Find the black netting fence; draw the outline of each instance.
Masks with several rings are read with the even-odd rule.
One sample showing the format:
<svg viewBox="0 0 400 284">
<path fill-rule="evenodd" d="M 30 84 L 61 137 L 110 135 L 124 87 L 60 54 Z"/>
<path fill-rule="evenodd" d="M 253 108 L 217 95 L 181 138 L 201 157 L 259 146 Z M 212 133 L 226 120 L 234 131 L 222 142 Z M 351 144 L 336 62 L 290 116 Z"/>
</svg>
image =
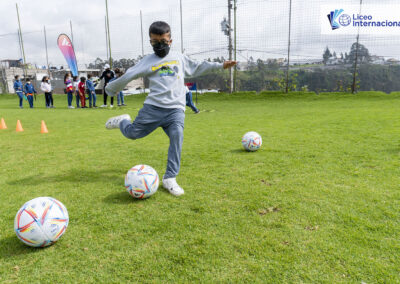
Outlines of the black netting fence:
<svg viewBox="0 0 400 284">
<path fill-rule="evenodd" d="M 164 20 L 172 26 L 173 48 L 199 60 L 222 61 L 228 59 L 230 53 L 229 32 L 231 36 L 231 48 L 232 58 L 240 62 L 232 77 L 233 81 L 232 85 L 235 91 L 260 91 L 265 90 L 286 91 L 347 92 L 363 90 L 375 90 L 387 92 L 400 91 L 400 48 L 400 33 L 390 35 L 365 33 L 328 35 L 321 32 L 321 26 L 329 24 L 327 14 L 331 11 L 323 9 L 328 2 L 320 0 L 214 0 L 210 1 L 188 0 L 166 0 L 162 6 L 158 6 L 150 13 L 148 9 L 141 14 L 141 6 L 135 6 L 134 1 L 126 1 L 125 7 L 113 6 L 113 0 L 108 0 L 109 12 L 110 47 L 108 46 L 105 10 L 95 9 L 90 18 L 71 21 L 67 18 L 60 18 L 58 24 L 46 23 L 45 18 L 37 17 L 35 25 L 30 25 L 31 20 L 25 14 L 23 4 L 20 8 L 22 35 L 26 60 L 25 68 L 32 70 L 43 69 L 45 74 L 47 66 L 44 27 L 46 32 L 49 66 L 54 74 L 61 68 L 68 68 L 62 55 L 58 49 L 56 41 L 59 34 L 64 33 L 72 36 L 77 58 L 79 69 L 87 73 L 92 69 L 101 69 L 105 63 L 110 61 L 110 50 L 114 67 L 127 68 L 133 65 L 144 55 L 153 52 L 149 43 L 148 27 L 153 21 Z M 18 34 L 18 24 L 13 31 L 7 31 L 0 35 L 2 70 L 18 65 L 23 57 Z M 229 91 L 231 87 L 229 70 L 216 72 L 187 80 L 198 83 L 199 88 Z M 366 5 L 383 5 L 397 7 L 399 1 L 393 0 L 339 0 L 332 7 L 351 5 L 361 8 Z M 130 9 L 134 16 L 115 16 L 117 9 Z M 0 77 L 4 93 L 7 78 L 4 74 Z M 48 5 L 60 5 L 56 2 L 48 1 Z M 221 26 L 222 22 L 226 23 L 224 32 Z M 30 28 L 39 26 L 43 24 L 43 28 Z M 346 21 L 345 16 L 339 21 Z"/>
</svg>

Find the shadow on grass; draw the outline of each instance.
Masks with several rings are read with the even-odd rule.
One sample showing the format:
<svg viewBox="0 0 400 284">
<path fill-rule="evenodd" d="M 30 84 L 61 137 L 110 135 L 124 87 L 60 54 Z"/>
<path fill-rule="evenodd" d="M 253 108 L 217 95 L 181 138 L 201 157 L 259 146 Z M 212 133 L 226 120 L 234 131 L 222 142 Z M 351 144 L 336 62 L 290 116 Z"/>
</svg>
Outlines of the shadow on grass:
<svg viewBox="0 0 400 284">
<path fill-rule="evenodd" d="M 63 172 L 57 175 L 52 176 L 48 176 L 44 174 L 34 175 L 28 176 L 21 179 L 17 179 L 6 182 L 10 185 L 15 185 L 22 186 L 20 185 L 28 186 L 49 183 L 58 183 L 62 182 L 77 183 L 96 183 L 107 182 L 107 183 L 115 181 L 116 183 L 120 184 L 123 179 L 125 170 L 112 169 L 95 171 L 80 169 L 73 169 L 68 172 Z M 121 175 L 116 173 L 121 172 Z"/>
<path fill-rule="evenodd" d="M 103 201 L 104 203 L 113 204 L 128 204 L 140 202 L 145 202 L 146 200 L 147 199 L 142 200 L 136 199 L 129 195 L 129 193 L 125 191 L 121 191 L 119 192 L 113 193 L 104 198 Z"/>
<path fill-rule="evenodd" d="M 246 149 L 242 149 L 236 148 L 238 149 L 234 149 L 230 150 L 230 152 L 236 154 L 234 153 L 243 154 L 252 153 L 254 152 L 248 151 L 244 150 Z"/>
<path fill-rule="evenodd" d="M 118 192 L 109 195 L 103 199 L 104 204 L 105 203 L 112 204 L 130 204 L 134 203 L 139 204 L 144 204 L 144 202 L 150 202 L 147 200 L 152 200 L 152 197 L 144 199 L 137 199 L 130 196 L 128 192 L 123 190 Z M 160 186 L 155 194 L 164 194 L 169 195 L 171 194 Z"/>
<path fill-rule="evenodd" d="M 5 259 L 34 253 L 41 249 L 37 248 L 31 247 L 24 245 L 15 235 L 13 236 L 6 237 L 0 240 L 0 251 L 1 249 L 0 259 Z"/>
</svg>

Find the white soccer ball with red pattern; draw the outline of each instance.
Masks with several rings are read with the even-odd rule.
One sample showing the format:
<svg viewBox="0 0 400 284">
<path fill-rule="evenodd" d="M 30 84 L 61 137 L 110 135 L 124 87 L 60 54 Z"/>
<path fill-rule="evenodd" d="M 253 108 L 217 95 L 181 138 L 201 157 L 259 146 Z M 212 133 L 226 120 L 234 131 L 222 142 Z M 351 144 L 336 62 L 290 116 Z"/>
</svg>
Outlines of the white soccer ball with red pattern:
<svg viewBox="0 0 400 284">
<path fill-rule="evenodd" d="M 145 165 L 138 165 L 131 168 L 127 173 L 125 179 L 125 187 L 130 195 L 135 198 L 140 199 L 148 198 L 156 192 L 158 188 L 159 184 L 159 178 L 157 173 L 152 167 Z"/>
<path fill-rule="evenodd" d="M 57 241 L 65 232 L 68 226 L 69 218 L 66 207 L 59 201 L 50 197 L 38 197 L 27 202 L 21 207 L 16 216 L 14 222 L 14 229 L 18 238 L 26 245 L 34 247 L 43 247 L 51 245 Z"/>
<path fill-rule="evenodd" d="M 258 133 L 254 132 L 248 132 L 243 136 L 242 140 L 242 144 L 244 148 L 248 151 L 256 151 L 261 147 L 262 143 L 262 139 L 260 135 Z"/>
</svg>

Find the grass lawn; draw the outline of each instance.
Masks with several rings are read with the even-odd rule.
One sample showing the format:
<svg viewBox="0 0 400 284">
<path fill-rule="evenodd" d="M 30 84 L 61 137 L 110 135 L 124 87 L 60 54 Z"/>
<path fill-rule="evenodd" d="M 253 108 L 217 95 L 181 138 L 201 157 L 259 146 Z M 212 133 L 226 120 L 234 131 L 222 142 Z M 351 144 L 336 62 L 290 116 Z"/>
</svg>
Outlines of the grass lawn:
<svg viewBox="0 0 400 284">
<path fill-rule="evenodd" d="M 105 121 L 111 116 L 127 113 L 134 117 L 142 105 L 144 96 L 127 96 L 128 107 L 109 109 L 66 109 L 66 96 L 55 96 L 56 109 L 45 109 L 43 95 L 38 96 L 37 109 L 18 109 L 16 96 L 0 96 L 0 118 L 4 117 L 9 129 L 0 131 L 0 283 L 116 282 L 159 283 L 221 282 L 226 283 L 348 282 L 355 283 L 400 283 L 400 110 L 400 94 L 362 93 L 356 95 L 334 94 L 294 94 L 286 95 L 266 93 L 262 94 L 208 94 L 200 96 L 198 107 L 205 111 L 195 115 L 187 109 L 181 170 L 178 180 L 186 194 L 177 199 L 160 187 L 157 193 L 147 200 L 136 201 L 124 189 L 124 176 L 129 168 L 138 164 L 147 164 L 155 168 L 161 178 L 165 170 L 169 140 L 161 129 L 140 140 L 128 140 L 117 130 L 109 131 L 104 128 Z M 20 242 L 13 231 L 13 222 L 15 215 L 24 202 L 39 196 L 50 196 L 60 200 L 68 209 L 70 221 L 66 234 L 54 245 L 44 249 L 29 248 Z M 257 131 L 263 138 L 263 146 L 257 153 L 242 151 L 241 138 L 246 131 Z M 40 120 L 45 120 L 50 134 L 40 134 Z M 14 132 L 17 119 L 21 120 L 25 132 Z"/>
</svg>

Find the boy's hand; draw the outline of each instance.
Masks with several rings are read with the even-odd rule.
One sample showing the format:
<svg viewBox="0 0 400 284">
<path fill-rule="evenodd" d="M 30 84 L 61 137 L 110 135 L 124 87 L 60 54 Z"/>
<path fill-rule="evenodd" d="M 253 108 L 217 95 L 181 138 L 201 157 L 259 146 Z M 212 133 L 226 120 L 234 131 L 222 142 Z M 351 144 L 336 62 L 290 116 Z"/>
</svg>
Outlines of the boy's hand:
<svg viewBox="0 0 400 284">
<path fill-rule="evenodd" d="M 225 69 L 231 68 L 237 64 L 237 61 L 224 61 L 223 66 L 224 70 Z"/>
</svg>

